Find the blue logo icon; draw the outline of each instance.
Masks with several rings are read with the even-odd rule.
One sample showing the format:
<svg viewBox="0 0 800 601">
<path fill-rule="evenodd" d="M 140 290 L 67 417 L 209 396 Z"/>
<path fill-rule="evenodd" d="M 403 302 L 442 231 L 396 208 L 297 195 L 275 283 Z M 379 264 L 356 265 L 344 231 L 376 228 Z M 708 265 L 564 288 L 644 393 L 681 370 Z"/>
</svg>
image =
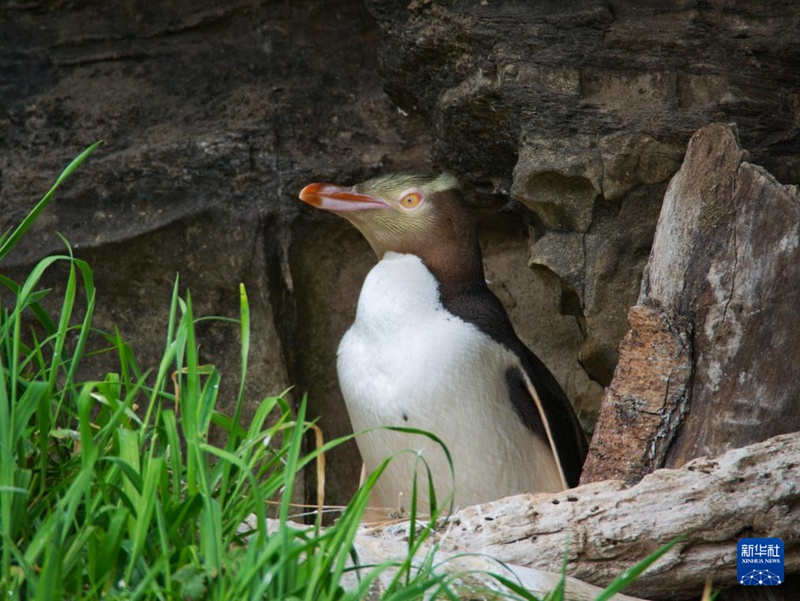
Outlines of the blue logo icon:
<svg viewBox="0 0 800 601">
<path fill-rule="evenodd" d="M 737 551 L 737 580 L 741 585 L 750 586 L 769 586 L 780 585 L 784 580 L 784 542 L 779 538 L 747 538 L 738 540 Z"/>
</svg>

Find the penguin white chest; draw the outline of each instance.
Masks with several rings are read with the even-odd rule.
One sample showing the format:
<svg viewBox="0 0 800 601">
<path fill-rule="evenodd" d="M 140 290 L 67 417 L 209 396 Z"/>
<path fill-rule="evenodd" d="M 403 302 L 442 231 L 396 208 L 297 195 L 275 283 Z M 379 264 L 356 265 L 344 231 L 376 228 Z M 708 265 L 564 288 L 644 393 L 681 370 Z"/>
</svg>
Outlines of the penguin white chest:
<svg viewBox="0 0 800 601">
<path fill-rule="evenodd" d="M 337 366 L 340 383 L 354 432 L 382 426 L 401 426 L 430 431 L 445 443 L 453 458 L 454 482 L 450 465 L 440 446 L 427 437 L 378 429 L 358 437 L 357 442 L 368 471 L 374 469 L 387 457 L 394 456 L 372 495 L 380 506 L 393 507 L 409 498 L 416 465 L 424 479 L 422 458 L 432 473 L 439 497 L 451 493 L 453 483 L 458 505 L 477 503 L 524 491 L 560 490 L 560 477 L 549 447 L 527 429 L 515 412 L 509 399 L 508 370 L 521 367 L 516 355 L 467 322 L 448 312 L 439 301 L 438 282 L 417 256 L 387 253 L 368 275 L 361 292 L 355 322 L 339 344 Z M 427 494 L 422 493 L 422 504 L 427 504 Z"/>
</svg>

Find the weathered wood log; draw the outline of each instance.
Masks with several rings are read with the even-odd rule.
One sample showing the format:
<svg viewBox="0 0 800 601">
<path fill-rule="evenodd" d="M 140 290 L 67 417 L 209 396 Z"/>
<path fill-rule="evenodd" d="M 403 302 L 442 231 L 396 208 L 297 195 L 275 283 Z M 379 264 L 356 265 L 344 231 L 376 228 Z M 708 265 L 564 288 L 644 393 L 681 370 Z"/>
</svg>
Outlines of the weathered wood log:
<svg viewBox="0 0 800 601">
<path fill-rule="evenodd" d="M 741 537 L 779 536 L 785 541 L 787 573 L 800 571 L 800 434 L 785 434 L 714 458 L 697 458 L 679 469 L 659 469 L 630 488 L 618 480 L 593 483 L 556 494 L 521 495 L 461 510 L 444 522 L 436 542 L 440 559 L 461 552 L 481 553 L 512 565 L 558 573 L 566 554 L 568 575 L 602 586 L 678 535 L 689 535 L 639 578 L 630 592 L 651 599 L 698 598 L 708 576 L 717 587 L 736 584 L 736 542 Z M 381 557 L 378 548 L 386 548 L 385 560 L 398 558 L 398 541 L 406 540 L 408 523 L 368 529 L 359 535 L 358 543 L 368 545 L 372 562 Z"/>
<path fill-rule="evenodd" d="M 469 551 L 447 552 L 440 549 L 435 551 L 436 573 L 458 576 L 453 588 L 461 597 L 468 599 L 480 599 L 487 598 L 478 591 L 499 590 L 505 588 L 489 574 L 497 574 L 519 584 L 539 598 L 543 598 L 557 587 L 561 578 L 560 573 L 501 562 L 485 555 Z M 393 537 L 377 537 L 361 534 L 355 543 L 360 565 L 374 566 L 386 561 L 402 561 L 407 555 L 407 545 L 402 535 Z M 570 601 L 594 601 L 603 589 L 569 576 L 565 578 L 565 600 Z M 394 570 L 389 570 L 380 577 L 375 587 L 376 599 L 395 574 Z M 618 594 L 613 601 L 644 601 L 639 598 Z M 355 572 L 351 572 L 343 583 L 345 587 L 355 586 Z M 424 554 L 433 552 L 429 546 L 417 555 L 417 563 L 421 565 Z"/>
</svg>

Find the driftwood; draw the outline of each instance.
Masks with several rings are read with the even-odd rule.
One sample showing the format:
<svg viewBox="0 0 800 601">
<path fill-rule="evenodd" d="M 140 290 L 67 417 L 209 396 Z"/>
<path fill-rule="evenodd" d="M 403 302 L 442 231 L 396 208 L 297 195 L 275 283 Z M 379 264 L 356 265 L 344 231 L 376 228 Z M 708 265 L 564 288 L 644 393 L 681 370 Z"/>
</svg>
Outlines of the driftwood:
<svg viewBox="0 0 800 601">
<path fill-rule="evenodd" d="M 568 575 L 602 586 L 679 534 L 686 537 L 637 580 L 630 593 L 651 599 L 698 598 L 706 579 L 710 577 L 717 588 L 736 584 L 736 541 L 743 537 L 782 536 L 786 547 L 786 573 L 800 571 L 800 434 L 787 434 L 712 458 L 697 458 L 679 469 L 660 469 L 630 487 L 619 481 L 597 482 L 556 494 L 522 495 L 463 509 L 442 523 L 437 539 L 439 559 L 466 552 L 484 554 L 508 564 L 558 573 L 566 554 Z M 403 553 L 408 523 L 368 529 L 359 535 L 358 542 L 372 561 L 395 559 Z"/>
<path fill-rule="evenodd" d="M 776 435 L 800 430 L 800 414 L 796 409 L 800 388 L 800 347 L 793 338 L 800 329 L 800 202 L 796 187 L 780 185 L 769 173 L 748 161 L 733 125 L 715 124 L 704 127 L 691 138 L 683 164 L 668 186 L 637 305 L 629 311 L 630 330 L 620 346 L 620 358 L 613 382 L 606 391 L 581 483 L 617 478 L 631 485 L 658 467 L 678 467 L 695 457 L 717 455 Z M 728 514 L 738 539 L 752 533 L 749 515 L 735 519 L 742 500 L 715 495 L 709 505 Z M 779 536 L 797 554 L 796 516 L 788 510 L 784 522 L 760 529 L 763 536 Z M 757 591 L 736 588 L 726 599 L 760 599 Z M 769 599 L 800 599 L 787 585 L 772 593 Z M 687 524 L 688 544 L 707 544 Z M 693 492 L 677 488 L 668 495 L 676 499 Z M 786 575 L 798 572 L 797 564 L 787 564 Z M 765 474 L 763 483 L 769 493 L 770 480 Z M 709 558 L 698 552 L 698 560 L 708 563 Z M 722 563 L 730 570 L 732 556 Z"/>
<path fill-rule="evenodd" d="M 618 479 L 630 484 L 637 482 L 646 474 L 664 466 L 665 458 L 677 427 L 687 410 L 692 368 L 691 326 L 687 319 L 660 311 L 657 307 L 640 304 L 629 310 L 628 318 L 631 328 L 620 346 L 620 359 L 613 382 L 606 390 L 600 416 L 581 478 L 582 484 L 609 479 Z"/>
<path fill-rule="evenodd" d="M 503 562 L 478 552 L 466 551 L 453 552 L 437 549 L 434 558 L 436 572 L 457 578 L 453 588 L 461 597 L 469 599 L 483 599 L 482 590 L 503 590 L 502 586 L 491 574 L 497 574 L 519 584 L 539 598 L 543 598 L 557 587 L 561 578 L 560 573 Z M 360 565 L 372 566 L 387 561 L 402 561 L 407 555 L 406 531 L 407 523 L 392 527 L 364 532 L 358 536 L 355 545 Z M 565 579 L 565 598 L 569 601 L 594 601 L 603 589 L 568 575 Z M 377 599 L 394 574 L 393 570 L 387 570 L 379 579 L 374 588 Z M 354 571 L 349 573 L 343 583 L 345 587 L 355 586 L 356 575 Z M 614 597 L 614 601 L 645 601 L 638 598 L 620 594 Z M 424 556 L 432 551 L 429 545 L 416 556 L 416 563 L 420 565 Z"/>
<path fill-rule="evenodd" d="M 733 125 L 713 124 L 700 129 L 689 143 L 685 160 L 667 189 L 638 304 L 628 313 L 631 329 L 620 348 L 620 362 L 604 400 L 581 482 L 620 478 L 631 484 L 655 468 L 680 466 L 694 457 L 714 455 L 780 434 L 800 430 L 800 413 L 796 410 L 800 387 L 800 347 L 795 339 L 800 327 L 800 198 L 795 187 L 782 185 L 760 167 L 747 162 Z"/>
<path fill-rule="evenodd" d="M 673 468 L 696 456 L 714 454 L 780 434 L 800 430 L 797 401 L 800 390 L 800 347 L 795 340 L 800 327 L 800 196 L 795 186 L 784 186 L 762 168 L 747 161 L 748 153 L 740 148 L 735 126 L 716 124 L 700 129 L 690 142 L 684 163 L 667 190 L 648 266 L 645 271 L 640 299 L 655 299 L 666 309 L 694 322 L 693 351 L 695 356 L 690 408 L 668 455 L 666 465 Z"/>
</svg>

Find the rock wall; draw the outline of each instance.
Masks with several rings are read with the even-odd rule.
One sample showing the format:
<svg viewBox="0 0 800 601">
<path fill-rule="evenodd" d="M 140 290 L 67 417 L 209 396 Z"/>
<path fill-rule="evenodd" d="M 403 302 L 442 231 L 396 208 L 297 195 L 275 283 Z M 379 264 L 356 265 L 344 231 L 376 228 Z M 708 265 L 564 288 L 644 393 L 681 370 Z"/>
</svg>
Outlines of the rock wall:
<svg viewBox="0 0 800 601">
<path fill-rule="evenodd" d="M 299 346 L 298 326 L 332 309 L 319 301 L 310 315 L 298 315 L 295 308 L 309 305 L 295 293 L 289 255 L 292 242 L 319 242 L 326 228 L 337 238 L 349 234 L 345 224 L 303 211 L 296 192 L 314 178 L 357 180 L 378 170 L 424 162 L 428 138 L 412 120 L 400 119 L 382 89 L 375 58 L 380 36 L 362 3 L 177 1 L 169 3 L 4 3 L 0 9 L 0 108 L 0 215 L 3 229 L 20 220 L 74 155 L 97 139 L 105 142 L 62 191 L 2 269 L 20 280 L 38 257 L 63 248 L 55 232 L 63 234 L 95 270 L 99 292 L 97 327 L 112 329 L 117 322 L 145 366 L 154 365 L 163 348 L 172 283 L 179 272 L 182 289 L 191 289 L 196 315 L 238 315 L 238 282 L 244 282 L 249 292 L 253 321 L 250 391 L 252 402 L 296 384 L 296 396 L 310 390 L 314 415 L 333 415 L 316 375 L 300 358 L 317 356 L 331 343 L 317 335 L 309 345 Z M 238 371 L 238 339 L 236 326 L 202 322 L 201 359 L 219 365 L 230 391 L 236 391 Z M 344 501 L 357 479 L 328 477 L 332 500 Z M 351 239 L 335 256 L 369 259 L 368 250 Z M 359 463 L 354 445 L 329 460 L 334 468 Z M 336 387 L 328 356 L 325 386 Z M 57 291 L 63 279 L 54 273 L 47 283 Z M 356 281 L 345 299 L 355 302 Z M 346 259 L 340 269 L 356 270 Z M 335 490 L 340 479 L 347 490 Z"/>
<path fill-rule="evenodd" d="M 368 247 L 345 223 L 302 207 L 295 195 L 309 181 L 356 182 L 382 171 L 424 166 L 450 169 L 460 177 L 481 224 L 489 277 L 524 339 L 548 363 L 589 420 L 615 368 L 627 310 L 636 300 L 666 184 L 680 164 L 690 133 L 711 121 L 737 122 L 744 147 L 784 184 L 800 181 L 798 157 L 798 9 L 791 0 L 762 2 L 572 2 L 387 0 L 175 1 L 165 4 L 135 0 L 124 3 L 3 2 L 0 16 L 0 227 L 18 222 L 71 157 L 98 138 L 106 142 L 70 183 L 1 270 L 19 279 L 37 258 L 62 247 L 54 232 L 63 233 L 95 268 L 100 296 L 98 326 L 111 329 L 116 322 L 148 366 L 160 354 L 172 280 L 178 272 L 201 314 L 236 315 L 239 281 L 248 286 L 255 320 L 250 398 L 277 393 L 294 383 L 296 393 L 309 392 L 311 407 L 330 439 L 349 431 L 333 368 L 337 340 L 352 318 L 360 280 L 373 262 Z M 238 372 L 235 327 L 204 322 L 201 352 L 233 379 Z M 329 501 L 344 502 L 357 480 L 358 457 L 352 444 L 329 456 Z"/>
<path fill-rule="evenodd" d="M 625 312 L 636 300 L 637 284 L 646 261 L 665 184 L 679 166 L 689 135 L 704 124 L 718 120 L 738 122 L 744 145 L 754 153 L 754 158 L 785 183 L 799 181 L 800 163 L 792 149 L 797 141 L 797 50 L 791 44 L 800 13 L 792 2 L 765 3 L 727 2 L 615 2 L 593 1 L 551 2 L 438 2 L 419 0 L 406 5 L 389 0 L 367 0 L 385 35 L 381 65 L 387 91 L 406 111 L 420 113 L 432 122 L 436 135 L 434 154 L 485 189 L 511 196 L 535 213 L 530 262 L 555 272 L 564 287 L 564 307 L 582 322 L 586 336 L 580 351 L 582 365 L 601 385 L 609 384 L 617 358 L 617 346 L 626 329 Z"/>
</svg>

